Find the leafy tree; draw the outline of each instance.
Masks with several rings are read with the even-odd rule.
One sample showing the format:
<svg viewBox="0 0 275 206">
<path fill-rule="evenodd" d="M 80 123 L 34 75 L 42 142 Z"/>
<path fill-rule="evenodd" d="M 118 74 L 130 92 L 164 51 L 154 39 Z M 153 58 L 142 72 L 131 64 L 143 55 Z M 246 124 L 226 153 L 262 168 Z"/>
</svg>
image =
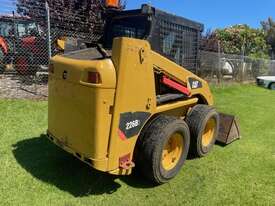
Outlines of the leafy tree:
<svg viewBox="0 0 275 206">
<path fill-rule="evenodd" d="M 267 21 L 266 21 L 261 22 L 261 24 L 266 35 L 266 39 L 267 43 L 271 46 L 272 49 L 273 59 L 275 58 L 275 22 L 270 16 Z"/>
<path fill-rule="evenodd" d="M 99 38 L 103 31 L 104 23 L 107 12 L 105 5 L 105 0 L 47 0 L 50 10 L 51 27 L 54 31 L 53 32 L 61 34 L 65 34 L 69 32 L 75 34 L 76 36 L 87 35 L 95 40 Z M 46 0 L 18 0 L 17 7 L 17 12 L 25 16 L 28 16 L 32 19 L 37 22 L 43 27 L 47 28 L 45 2 L 46 4 Z M 120 4 L 120 9 L 124 9 L 121 3 Z"/>
<path fill-rule="evenodd" d="M 202 36 L 202 39 L 200 45 L 200 49 L 206 51 L 214 52 L 218 52 L 219 48 L 219 39 L 216 32 L 214 31 L 212 32 L 211 30 L 207 30 L 205 34 L 205 35 Z"/>
<path fill-rule="evenodd" d="M 265 39 L 265 33 L 263 29 L 256 29 L 252 28 L 247 25 L 237 25 L 222 29 L 218 29 L 212 32 L 208 32 L 204 38 L 203 37 L 202 49 L 207 50 L 218 52 L 219 45 L 222 52 L 230 54 L 241 54 L 252 57 L 257 58 L 268 58 L 268 54 L 269 46 Z"/>
</svg>

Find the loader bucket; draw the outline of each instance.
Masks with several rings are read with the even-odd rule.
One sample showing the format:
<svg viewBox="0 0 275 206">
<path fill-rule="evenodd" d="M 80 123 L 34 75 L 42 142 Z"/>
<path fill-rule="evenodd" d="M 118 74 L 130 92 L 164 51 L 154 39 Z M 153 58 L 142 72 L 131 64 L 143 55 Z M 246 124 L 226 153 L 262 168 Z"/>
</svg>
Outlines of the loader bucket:
<svg viewBox="0 0 275 206">
<path fill-rule="evenodd" d="M 222 113 L 220 113 L 219 116 L 220 116 L 220 120 L 219 133 L 217 139 L 218 142 L 224 145 L 227 145 L 231 143 L 236 140 L 240 139 L 240 130 L 238 122 L 235 117 L 235 116 Z"/>
</svg>

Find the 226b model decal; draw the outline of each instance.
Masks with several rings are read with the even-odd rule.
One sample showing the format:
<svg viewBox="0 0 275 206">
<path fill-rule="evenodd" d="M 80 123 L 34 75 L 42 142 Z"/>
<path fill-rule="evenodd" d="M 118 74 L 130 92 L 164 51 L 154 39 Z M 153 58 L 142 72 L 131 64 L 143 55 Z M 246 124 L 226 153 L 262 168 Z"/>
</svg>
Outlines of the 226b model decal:
<svg viewBox="0 0 275 206">
<path fill-rule="evenodd" d="M 127 122 L 126 125 L 126 130 L 129 130 L 135 127 L 138 127 L 140 124 L 140 120 L 133 120 L 135 121 Z"/>
<path fill-rule="evenodd" d="M 129 112 L 127 113 L 122 113 L 120 116 L 119 131 L 119 135 L 121 139 L 127 139 L 132 137 L 138 134 L 148 119 L 151 115 L 150 113 L 144 112 L 135 112 L 133 113 Z"/>
</svg>

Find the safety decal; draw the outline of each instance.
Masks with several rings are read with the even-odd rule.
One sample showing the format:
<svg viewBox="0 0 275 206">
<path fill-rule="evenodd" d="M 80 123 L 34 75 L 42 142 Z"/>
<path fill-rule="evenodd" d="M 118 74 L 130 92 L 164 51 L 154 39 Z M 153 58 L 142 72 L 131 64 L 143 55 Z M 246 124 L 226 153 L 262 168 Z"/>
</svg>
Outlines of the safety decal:
<svg viewBox="0 0 275 206">
<path fill-rule="evenodd" d="M 151 115 L 150 113 L 144 112 L 137 112 L 131 113 L 133 112 L 129 112 L 127 113 L 122 113 L 120 116 L 120 120 L 118 133 L 120 138 L 123 140 L 125 140 L 134 136 L 138 134 L 148 119 Z"/>
</svg>

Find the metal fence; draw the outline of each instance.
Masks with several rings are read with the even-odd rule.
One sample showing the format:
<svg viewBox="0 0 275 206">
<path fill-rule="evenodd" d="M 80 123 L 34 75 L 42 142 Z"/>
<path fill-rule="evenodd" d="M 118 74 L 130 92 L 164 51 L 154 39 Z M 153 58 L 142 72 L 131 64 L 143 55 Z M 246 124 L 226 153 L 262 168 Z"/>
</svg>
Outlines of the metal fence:
<svg viewBox="0 0 275 206">
<path fill-rule="evenodd" d="M 18 13 L 17 1 L 12 1 L 4 0 L 4 6 L 1 5 L 0 24 L 0 39 L 1 43 L 0 68 L 1 73 L 0 80 L 0 97 L 9 98 L 42 98 L 47 96 L 47 68 L 49 57 L 47 34 L 47 26 L 45 26 L 46 16 L 41 19 L 32 20 L 29 16 Z"/>
<path fill-rule="evenodd" d="M 96 42 L 101 36 L 102 24 L 100 11 L 102 5 L 98 5 L 91 8 L 96 12 L 88 17 L 81 13 L 76 14 L 71 12 L 72 10 L 63 5 L 65 9 L 51 9 L 51 5 L 41 4 L 41 0 L 36 1 L 30 0 L 4 0 L 1 2 L 0 17 L 0 98 L 20 98 L 47 99 L 48 62 L 51 56 L 64 53 L 65 46 L 64 45 L 65 39 L 73 41 L 76 47 L 80 49 L 86 47 L 90 43 Z M 263 75 L 275 75 L 275 61 L 260 59 L 254 59 L 238 55 L 232 55 L 202 51 L 201 50 L 200 55 L 199 67 L 196 72 L 201 77 L 218 84 L 236 82 L 254 82 L 256 76 Z M 36 16 L 30 17 L 29 13 L 35 11 Z M 29 1 L 34 3 L 25 5 Z M 187 46 L 191 44 L 186 42 Z"/>
<path fill-rule="evenodd" d="M 200 51 L 200 66 L 198 71 L 198 75 L 203 78 L 210 82 L 218 84 L 238 82 L 236 83 L 254 83 L 257 76 L 261 76 L 270 75 L 275 75 L 275 61 L 270 60 L 266 59 L 258 59 L 245 56 L 241 55 L 236 55 L 210 52 L 206 51 Z"/>
<path fill-rule="evenodd" d="M 74 47 L 80 49 L 86 47 L 87 45 L 96 41 L 101 37 L 100 32 L 103 24 L 101 21 L 100 10 L 102 5 L 95 3 L 101 0 L 91 1 L 92 10 L 95 12 L 88 17 L 84 15 L 86 8 L 78 9 L 78 13 L 73 13 L 71 8 L 65 6 L 82 6 L 70 4 L 66 5 L 69 1 L 51 1 L 48 5 L 45 0 L 40 0 L 36 1 L 32 0 L 2 0 L 0 11 L 0 98 L 20 98 L 47 99 L 48 68 L 49 60 L 54 55 L 64 53 L 65 49 L 64 41 L 72 39 Z M 59 6 L 59 9 L 52 9 L 51 6 L 57 2 L 64 4 Z M 83 10 L 83 14 L 80 13 Z"/>
</svg>

